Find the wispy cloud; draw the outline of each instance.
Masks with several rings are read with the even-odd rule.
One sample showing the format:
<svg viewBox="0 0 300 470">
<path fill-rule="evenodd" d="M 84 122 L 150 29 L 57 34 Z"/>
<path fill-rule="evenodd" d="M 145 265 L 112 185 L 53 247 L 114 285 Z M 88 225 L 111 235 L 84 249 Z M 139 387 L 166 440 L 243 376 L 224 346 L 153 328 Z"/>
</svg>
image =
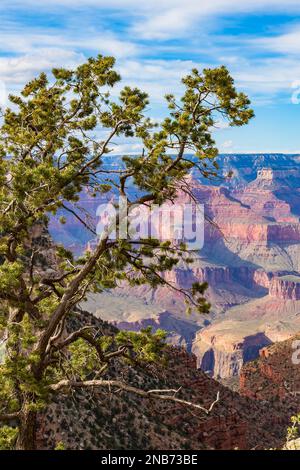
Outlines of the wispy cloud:
<svg viewBox="0 0 300 470">
<path fill-rule="evenodd" d="M 254 47 L 263 49 L 270 52 L 283 54 L 296 55 L 300 55 L 300 24 L 297 24 L 279 34 L 267 37 L 261 37 L 251 41 Z"/>
<path fill-rule="evenodd" d="M 7 91 L 17 91 L 24 83 L 43 70 L 49 71 L 52 67 L 62 65 L 73 68 L 88 56 L 100 53 L 117 57 L 117 67 L 123 78 L 123 84 L 136 85 L 149 93 L 151 100 L 148 113 L 159 119 L 165 113 L 164 94 L 171 91 L 180 96 L 182 89 L 179 79 L 194 67 L 200 68 L 224 64 L 228 66 L 239 88 L 245 90 L 251 97 L 256 107 L 279 106 L 290 101 L 293 83 L 300 79 L 300 18 L 295 18 L 300 11 L 299 0 L 175 0 L 109 0 L 52 0 L 46 3 L 39 0 L 0 0 L 0 93 L 2 97 L 5 83 Z M 227 136 L 228 128 L 218 131 L 221 146 L 233 140 L 235 149 L 240 147 L 236 137 Z M 276 27 L 269 28 L 266 12 L 278 17 Z M 256 14 L 255 18 L 248 28 L 246 22 L 240 24 L 246 14 L 251 20 L 251 14 Z M 287 15 L 296 15 L 290 24 Z M 117 143 L 121 150 L 126 150 L 123 143 Z"/>
<path fill-rule="evenodd" d="M 117 38 L 112 32 L 101 31 L 90 28 L 88 35 L 86 30 L 79 32 L 66 29 L 65 30 L 45 28 L 42 30 L 39 28 L 28 28 L 18 24 L 13 24 L 8 28 L 0 30 L 0 52 L 24 54 L 35 52 L 38 49 L 49 48 L 58 48 L 62 47 L 65 49 L 75 50 L 102 51 L 103 54 L 111 54 L 117 57 L 125 58 L 138 55 L 140 48 L 136 43 Z"/>
<path fill-rule="evenodd" d="M 124 61 L 117 66 L 117 68 L 120 72 L 124 82 L 125 83 L 132 86 L 138 84 L 138 86 L 147 92 L 153 100 L 162 102 L 164 95 L 171 92 L 178 94 L 182 91 L 181 78 L 188 73 L 189 73 L 192 68 L 197 66 L 201 68 L 202 64 L 196 63 L 192 61 L 178 60 L 149 60 L 134 60 Z"/>
<path fill-rule="evenodd" d="M 0 11 L 5 12 L 13 10 L 35 9 L 40 12 L 47 11 L 64 14 L 65 8 L 70 11 L 90 9 L 102 9 L 104 14 L 109 11 L 113 11 L 121 16 L 125 14 L 129 29 L 141 38 L 154 39 L 163 39 L 194 32 L 192 27 L 197 27 L 198 22 L 211 16 L 231 15 L 254 12 L 279 12 L 283 13 L 290 12 L 294 13 L 300 11 L 300 5 L 299 0 L 215 0 L 184 0 L 149 0 L 145 3 L 138 0 L 87 0 L 53 0 L 49 2 L 42 2 L 38 0 L 1 0 Z"/>
<path fill-rule="evenodd" d="M 28 55 L 26 54 L 19 57 L 0 57 L 0 78 L 13 86 L 24 83 L 34 75 L 42 70 L 47 71 L 51 69 L 52 67 L 63 64 L 68 67 L 73 67 L 83 61 L 84 59 L 82 54 L 58 48 L 56 49 L 40 49 L 35 53 Z"/>
</svg>

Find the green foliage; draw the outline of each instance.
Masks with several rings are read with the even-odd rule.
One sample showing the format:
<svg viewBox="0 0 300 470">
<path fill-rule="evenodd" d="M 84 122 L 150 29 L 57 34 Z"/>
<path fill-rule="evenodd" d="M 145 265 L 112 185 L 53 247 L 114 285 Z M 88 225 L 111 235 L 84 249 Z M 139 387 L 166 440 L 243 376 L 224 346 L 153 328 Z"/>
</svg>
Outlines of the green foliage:
<svg viewBox="0 0 300 470">
<path fill-rule="evenodd" d="M 95 350 L 92 346 L 82 339 L 81 338 L 69 347 L 70 355 L 70 360 L 69 364 L 74 372 L 79 378 L 83 380 L 95 371 L 98 363 L 98 358 L 97 354 Z"/>
<path fill-rule="evenodd" d="M 0 450 L 13 450 L 16 440 L 18 432 L 18 429 L 4 425 L 4 426 L 0 427 Z"/>
<path fill-rule="evenodd" d="M 4 292 L 11 289 L 15 289 L 19 287 L 20 278 L 24 268 L 23 268 L 22 264 L 18 261 L 13 262 L 9 262 L 6 260 L 0 267 L 0 291 Z"/>
<path fill-rule="evenodd" d="M 300 414 L 297 415 L 292 417 L 291 418 L 291 425 L 287 430 L 287 437 L 286 439 L 287 443 L 300 437 Z"/>
<path fill-rule="evenodd" d="M 125 345 L 129 343 L 131 345 L 131 349 L 135 354 L 134 359 L 140 362 L 155 362 L 163 360 L 164 358 L 163 354 L 166 346 L 165 340 L 166 338 L 166 332 L 160 329 L 158 329 L 153 335 L 151 326 L 141 330 L 139 333 L 127 331 L 120 331 L 116 336 L 116 340 L 117 344 L 121 345 Z"/>
<path fill-rule="evenodd" d="M 60 441 L 61 442 L 58 442 L 54 450 L 60 451 L 62 450 L 66 450 L 65 445 L 64 443 Z"/>
</svg>

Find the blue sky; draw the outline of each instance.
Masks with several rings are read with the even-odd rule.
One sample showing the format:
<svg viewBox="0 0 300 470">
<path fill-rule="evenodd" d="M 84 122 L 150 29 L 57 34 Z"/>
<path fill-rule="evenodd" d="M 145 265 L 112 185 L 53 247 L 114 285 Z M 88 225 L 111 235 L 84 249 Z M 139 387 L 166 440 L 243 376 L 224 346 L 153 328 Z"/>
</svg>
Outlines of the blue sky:
<svg viewBox="0 0 300 470">
<path fill-rule="evenodd" d="M 136 85 L 148 92 L 152 101 L 148 111 L 156 118 L 161 118 L 165 112 L 163 96 L 168 92 L 181 93 L 180 78 L 193 67 L 201 68 L 223 64 L 228 66 L 239 88 L 249 94 L 257 116 L 250 125 L 241 129 L 222 128 L 214 134 L 221 152 L 269 152 L 300 153 L 299 127 L 300 123 L 300 0 L 146 0 L 52 0 L 47 2 L 40 0 L 0 0 L 0 101 L 5 102 L 6 93 L 18 91 L 23 83 L 41 71 L 62 65 L 73 67 L 83 61 L 85 57 L 99 53 L 114 55 L 117 59 L 117 67 L 123 78 L 124 84 Z M 120 141 L 116 143 L 116 152 L 139 151 L 138 142 L 125 143 Z"/>
</svg>

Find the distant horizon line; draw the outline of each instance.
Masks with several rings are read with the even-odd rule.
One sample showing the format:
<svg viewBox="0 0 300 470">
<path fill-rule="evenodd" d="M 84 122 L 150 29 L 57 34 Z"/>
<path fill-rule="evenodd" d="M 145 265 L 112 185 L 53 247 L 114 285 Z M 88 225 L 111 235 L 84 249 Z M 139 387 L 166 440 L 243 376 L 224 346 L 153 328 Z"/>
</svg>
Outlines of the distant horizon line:
<svg viewBox="0 0 300 470">
<path fill-rule="evenodd" d="M 236 152 L 226 153 L 222 152 L 218 153 L 217 157 L 220 156 L 239 156 L 237 155 L 246 156 L 250 156 L 248 155 L 255 156 L 283 155 L 286 156 L 299 156 L 300 158 L 300 151 L 295 153 L 289 152 Z M 111 153 L 104 156 L 107 157 L 111 157 L 116 156 L 121 157 L 127 155 L 138 155 L 142 152 L 129 152 L 125 153 Z M 195 155 L 191 153 L 187 155 Z"/>
</svg>

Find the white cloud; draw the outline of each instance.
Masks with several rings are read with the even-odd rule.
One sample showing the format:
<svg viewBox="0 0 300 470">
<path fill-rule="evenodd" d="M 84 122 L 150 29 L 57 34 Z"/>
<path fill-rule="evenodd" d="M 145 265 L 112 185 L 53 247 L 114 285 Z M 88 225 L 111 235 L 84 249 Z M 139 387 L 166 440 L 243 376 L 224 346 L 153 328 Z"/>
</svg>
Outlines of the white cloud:
<svg viewBox="0 0 300 470">
<path fill-rule="evenodd" d="M 229 122 L 223 119 L 224 120 L 218 120 L 215 124 L 214 128 L 215 132 L 217 130 L 222 130 L 227 129 L 231 126 L 229 126 Z"/>
<path fill-rule="evenodd" d="M 149 114 L 157 118 L 165 115 L 164 96 L 168 91 L 180 95 L 183 90 L 179 80 L 194 67 L 215 66 L 224 63 L 228 66 L 239 88 L 247 92 L 256 105 L 270 104 L 289 92 L 292 97 L 292 83 L 300 79 L 300 63 L 297 56 L 300 52 L 300 24 L 286 31 L 278 30 L 277 35 L 255 39 L 230 37 L 226 32 L 223 37 L 210 34 L 210 25 L 217 27 L 219 16 L 225 13 L 232 17 L 240 13 L 265 11 L 286 12 L 300 11 L 300 0 L 184 0 L 150 0 L 143 2 L 135 0 L 55 0 L 47 3 L 34 0 L 1 0 L 0 11 L 5 12 L 4 18 L 14 18 L 15 22 L 3 20 L 0 35 L 0 52 L 6 52 L 0 59 L 0 80 L 5 84 L 8 91 L 17 91 L 21 85 L 43 70 L 48 71 L 54 66 L 73 67 L 85 60 L 85 55 L 101 53 L 114 55 L 118 59 L 116 65 L 124 81 L 116 87 L 115 93 L 126 84 L 139 87 L 150 94 Z M 40 27 L 38 23 L 29 27 L 21 16 L 18 24 L 18 13 L 27 6 L 30 17 L 31 7 L 46 17 L 48 11 L 65 17 L 65 26 Z M 82 27 L 78 27 L 81 11 L 86 12 L 87 7 L 91 7 L 90 12 L 102 12 L 103 23 L 95 25 L 92 15 L 83 15 Z M 121 18 L 125 25 L 121 32 L 109 28 L 109 15 L 113 9 L 114 18 Z M 186 57 L 189 52 L 195 57 L 203 57 L 203 52 L 209 52 L 209 63 L 194 60 L 172 60 L 173 56 Z M 122 153 L 130 150 L 117 142 L 117 151 Z M 169 39 L 179 39 L 184 37 L 188 39 L 175 43 L 164 42 Z M 218 124 L 221 129 L 220 135 L 227 124 L 222 122 Z M 166 60 L 158 59 L 163 51 Z M 72 22 L 72 14 L 76 20 L 76 28 Z M 264 57 L 260 58 L 257 52 L 264 52 Z M 222 145 L 229 145 L 227 140 Z"/>
<path fill-rule="evenodd" d="M 227 140 L 225 141 L 221 144 L 221 148 L 225 150 L 225 149 L 227 150 L 232 149 L 233 145 L 233 141 L 231 140 Z"/>
<path fill-rule="evenodd" d="M 143 146 L 139 143 L 123 143 L 116 145 L 112 145 L 112 153 L 117 154 L 125 155 L 128 154 L 140 154 L 142 150 Z"/>
<path fill-rule="evenodd" d="M 282 91 L 288 91 L 292 82 L 300 78 L 300 68 L 295 57 L 280 57 L 259 59 L 252 54 L 251 60 L 246 58 L 249 51 L 254 52 L 258 49 L 265 49 L 274 52 L 290 52 L 294 54 L 300 52 L 300 26 L 275 37 L 262 38 L 254 41 L 248 39 L 240 40 L 226 36 L 222 44 L 216 44 L 208 32 L 203 32 L 203 24 L 199 25 L 201 18 L 216 17 L 224 12 L 231 14 L 267 9 L 290 11 L 300 10 L 300 0 L 246 0 L 200 0 L 149 0 L 145 3 L 134 0 L 93 0 L 53 0 L 49 2 L 39 2 L 35 0 L 12 1 L 2 0 L 0 6 L 3 10 L 20 7 L 37 7 L 39 11 L 59 9 L 60 14 L 67 14 L 66 9 L 79 8 L 84 10 L 89 6 L 102 11 L 105 18 L 105 10 L 114 9 L 116 15 L 126 12 L 131 14 L 126 18 L 128 29 L 121 34 L 99 28 L 84 25 L 76 30 L 67 24 L 66 28 L 50 28 L 26 27 L 11 22 L 3 23 L 0 33 L 0 51 L 5 52 L 6 56 L 0 59 L 0 77 L 12 83 L 24 81 L 32 74 L 62 63 L 71 64 L 83 59 L 82 51 L 91 54 L 101 53 L 114 55 L 118 58 L 117 65 L 126 83 L 138 86 L 148 92 L 155 101 L 161 100 L 165 93 L 171 91 L 180 92 L 180 78 L 193 67 L 201 68 L 206 65 L 213 66 L 222 63 L 228 65 L 239 86 L 261 102 L 265 103 Z M 158 39 L 176 38 L 187 33 L 193 36 L 198 25 L 201 32 L 196 35 L 200 44 L 191 44 L 191 53 L 195 53 L 205 42 L 210 43 L 210 64 L 181 60 L 146 60 L 147 52 L 159 56 L 161 43 L 153 40 L 147 50 L 141 39 Z M 6 58 L 9 52 L 19 57 Z M 183 50 L 190 46 L 182 43 Z M 75 14 L 78 21 L 81 12 Z"/>
<path fill-rule="evenodd" d="M 233 74 L 240 86 L 252 92 L 255 92 L 265 96 L 272 95 L 276 95 L 282 92 L 290 92 L 292 84 L 295 80 L 300 79 L 300 61 L 296 58 L 286 57 L 282 57 L 266 58 L 249 62 L 248 67 L 232 68 Z"/>
<path fill-rule="evenodd" d="M 19 57 L 0 57 L 0 78 L 6 85 L 8 91 L 13 91 L 19 86 L 24 84 L 41 71 L 47 71 L 56 66 L 63 64 L 67 67 L 73 67 L 83 61 L 83 55 L 75 52 L 61 49 L 39 49 L 36 53 L 26 54 Z"/>
<path fill-rule="evenodd" d="M 300 25 L 292 27 L 289 31 L 284 32 L 275 36 L 259 38 L 251 42 L 256 46 L 254 47 L 262 48 L 268 51 L 285 54 L 293 54 L 300 55 Z"/>
<path fill-rule="evenodd" d="M 91 30 L 88 32 L 84 30 L 79 34 L 71 30 L 51 29 L 32 28 L 24 27 L 13 22 L 3 23 L 0 33 L 0 53 L 4 53 L 0 58 L 0 79 L 6 86 L 7 92 L 15 92 L 26 82 L 42 71 L 50 71 L 53 67 L 62 66 L 73 68 L 86 60 L 86 56 L 101 53 L 105 55 L 111 55 L 124 61 L 139 54 L 139 46 L 132 42 L 118 39 L 112 32 Z"/>
<path fill-rule="evenodd" d="M 131 60 L 127 61 L 123 61 L 119 66 L 117 63 L 117 68 L 120 72 L 124 82 L 132 86 L 138 86 L 148 93 L 153 99 L 162 101 L 165 94 L 171 92 L 177 94 L 182 91 L 181 78 L 192 70 L 191 69 L 197 65 L 193 61 L 175 60 Z"/>
<path fill-rule="evenodd" d="M 127 57 L 136 56 L 139 51 L 139 46 L 133 42 L 117 39 L 111 32 L 90 30 L 91 31 L 83 31 L 79 34 L 75 32 L 67 30 L 56 30 L 52 31 L 48 29 L 43 30 L 23 28 L 14 24 L 9 28 L 0 31 L 0 51 L 19 53 L 30 53 L 43 48 L 69 48 L 70 50 L 79 49 L 86 49 L 90 51 L 96 51 L 103 54 L 110 54 L 116 57 Z"/>
<path fill-rule="evenodd" d="M 205 27 L 207 19 L 215 15 L 215 17 L 226 14 L 232 15 L 242 13 L 265 11 L 270 9 L 274 12 L 300 11 L 300 4 L 299 0 L 259 0 L 249 0 L 245 1 L 237 0 L 187 0 L 183 2 L 180 0 L 148 0 L 147 4 L 149 8 L 146 12 L 140 11 L 144 16 L 138 19 L 133 26 L 132 31 L 142 38 L 149 39 L 164 39 L 180 37 L 186 34 L 193 35 L 196 29 Z M 132 1 L 128 1 L 128 8 Z M 149 9 L 152 4 L 153 8 Z"/>
<path fill-rule="evenodd" d="M 164 39 L 170 37 L 179 37 L 185 34 L 193 34 L 193 28 L 198 27 L 200 21 L 203 28 L 204 24 L 201 20 L 214 16 L 226 14 L 235 15 L 234 14 L 264 11 L 281 12 L 300 12 L 300 1 L 298 0 L 209 0 L 156 0 L 148 0 L 144 2 L 137 0 L 95 0 L 55 0 L 49 2 L 42 2 L 38 0 L 1 0 L 0 9 L 5 12 L 13 9 L 36 8 L 39 12 L 48 11 L 63 12 L 64 7 L 70 10 L 91 8 L 107 11 L 112 10 L 121 15 L 125 13 L 129 16 L 128 22 L 132 27 L 131 31 L 141 38 L 154 39 Z"/>
<path fill-rule="evenodd" d="M 194 22 L 194 18 L 193 9 L 172 8 L 172 9 L 162 12 L 156 16 L 151 16 L 135 23 L 132 29 L 133 34 L 135 34 L 139 37 L 146 39 L 167 39 L 180 36 L 189 29 L 190 25 Z"/>
</svg>

